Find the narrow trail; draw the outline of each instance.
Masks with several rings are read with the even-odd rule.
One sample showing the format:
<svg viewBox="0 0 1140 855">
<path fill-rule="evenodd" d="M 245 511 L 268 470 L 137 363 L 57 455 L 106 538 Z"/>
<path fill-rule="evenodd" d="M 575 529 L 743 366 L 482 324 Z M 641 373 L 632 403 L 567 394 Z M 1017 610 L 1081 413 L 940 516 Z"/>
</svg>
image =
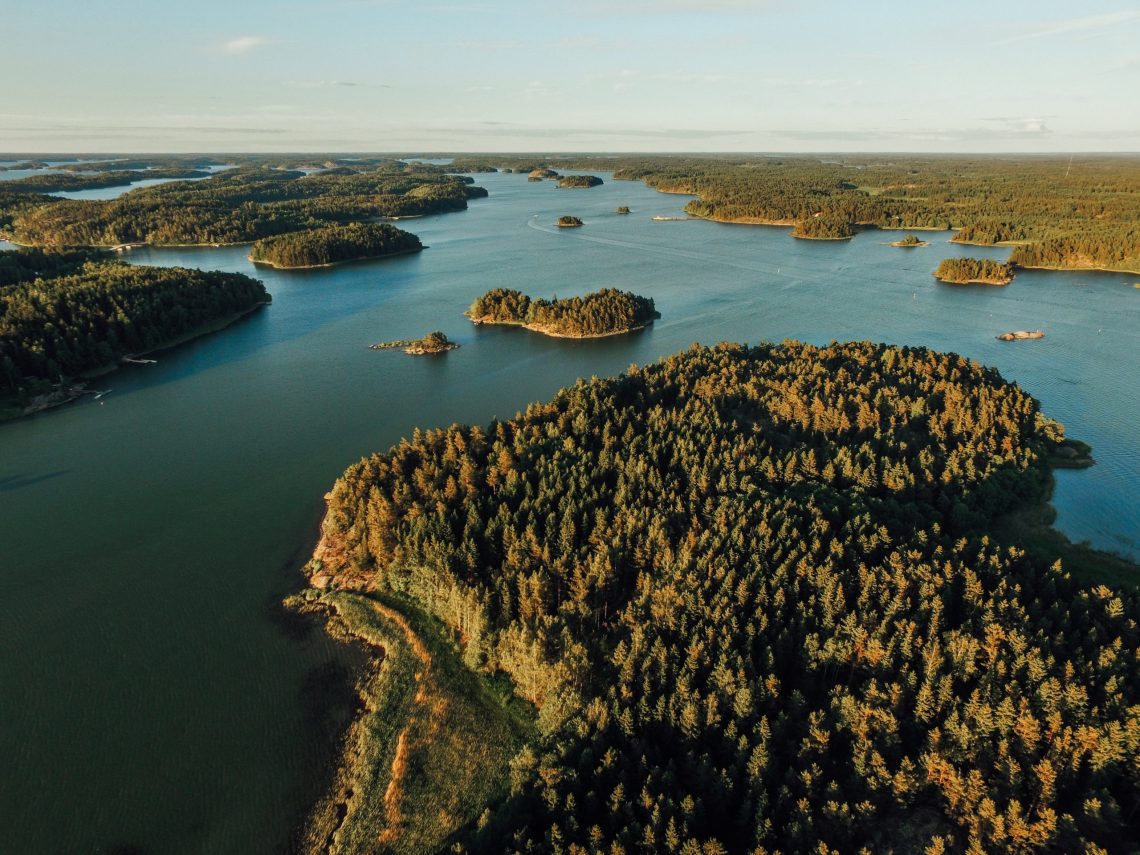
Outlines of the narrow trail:
<svg viewBox="0 0 1140 855">
<path fill-rule="evenodd" d="M 398 737 L 384 798 L 387 821 L 377 838 L 379 844 L 388 844 L 399 838 L 407 829 L 401 805 L 404 795 L 404 785 L 409 766 L 409 759 L 413 752 L 430 744 L 440 727 L 448 702 L 439 693 L 433 669 L 433 659 L 430 652 L 412 628 L 404 615 L 378 602 L 371 602 L 371 607 L 375 612 L 399 627 L 409 648 L 419 663 L 419 667 L 414 676 L 417 688 L 406 723 Z"/>
</svg>

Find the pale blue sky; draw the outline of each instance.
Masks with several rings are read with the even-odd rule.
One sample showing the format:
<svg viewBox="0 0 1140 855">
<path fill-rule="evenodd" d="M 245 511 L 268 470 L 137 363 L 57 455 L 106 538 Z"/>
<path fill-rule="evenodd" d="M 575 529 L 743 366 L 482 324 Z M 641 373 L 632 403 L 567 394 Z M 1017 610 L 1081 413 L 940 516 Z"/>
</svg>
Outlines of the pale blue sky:
<svg viewBox="0 0 1140 855">
<path fill-rule="evenodd" d="M 910 3 L 780 0 L 580 0 L 558 3 L 469 0 L 410 2 L 399 0 L 202 0 L 198 2 L 51 0 L 33 3 L 7 0 L 0 53 L 0 151 L 525 151 L 1140 151 L 1140 4 L 1137 0 Z"/>
</svg>

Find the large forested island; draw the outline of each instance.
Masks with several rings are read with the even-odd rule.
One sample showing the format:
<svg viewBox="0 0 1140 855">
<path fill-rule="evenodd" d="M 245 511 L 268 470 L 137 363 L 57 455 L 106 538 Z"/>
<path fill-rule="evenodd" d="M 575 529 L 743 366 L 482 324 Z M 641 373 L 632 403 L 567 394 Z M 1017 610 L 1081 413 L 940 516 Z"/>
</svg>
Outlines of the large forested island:
<svg viewBox="0 0 1140 855">
<path fill-rule="evenodd" d="M 1015 271 L 1012 264 L 985 259 L 963 258 L 943 259 L 933 275 L 940 281 L 955 284 L 1007 285 L 1014 279 Z"/>
<path fill-rule="evenodd" d="M 602 289 L 584 296 L 565 299 L 533 299 L 517 290 L 496 288 L 476 299 L 465 314 L 475 323 L 519 325 L 531 330 L 555 337 L 590 338 L 622 334 L 645 327 L 659 317 L 652 299 L 610 288 Z"/>
<path fill-rule="evenodd" d="M 354 261 L 416 252 L 423 248 L 417 236 L 386 223 L 354 223 L 341 226 L 328 226 L 266 238 L 253 243 L 249 257 L 251 261 L 287 269 L 322 267 Z"/>
<path fill-rule="evenodd" d="M 469 199 L 488 195 L 485 189 L 470 185 L 471 179 L 449 175 L 438 168 L 389 160 L 363 159 L 351 167 L 340 163 L 312 174 L 268 164 L 255 156 L 251 162 L 201 181 L 175 182 L 130 191 L 111 201 L 65 200 L 34 192 L 14 193 L 0 186 L 0 230 L 21 244 L 44 246 L 116 246 L 143 243 L 159 245 L 222 244 L 251 242 L 269 236 L 329 225 L 365 221 L 379 217 L 404 217 L 464 210 Z"/>
<path fill-rule="evenodd" d="M 364 710 L 347 738 L 338 782 L 313 817 L 308 840 L 313 851 L 358 852 L 383 844 L 395 851 L 580 852 L 1125 852 L 1140 838 L 1140 659 L 1137 596 L 1079 585 L 1060 568 L 990 534 L 1003 514 L 1044 497 L 1050 483 L 1048 459 L 1064 442 L 1063 432 L 1020 387 L 957 355 L 863 343 L 826 346 L 699 347 L 612 380 L 583 381 L 511 420 L 423 432 L 350 468 L 331 490 L 319 546 L 308 569 L 315 587 L 293 602 L 331 614 L 333 630 L 385 650 L 361 688 Z M 504 675 L 532 715 L 505 701 L 491 675 Z"/>
<path fill-rule="evenodd" d="M 23 401 L 59 382 L 92 370 L 110 367 L 122 356 L 148 351 L 224 323 L 269 301 L 263 283 L 246 275 L 179 268 L 141 267 L 105 260 L 97 254 L 78 252 L 55 254 L 35 250 L 0 253 L 0 396 Z"/>
<path fill-rule="evenodd" d="M 613 170 L 615 179 L 639 179 L 660 191 L 697 195 L 684 209 L 693 216 L 734 223 L 792 225 L 823 217 L 847 224 L 888 229 L 957 229 L 958 242 L 1012 245 L 1010 260 L 1020 266 L 1140 271 L 1140 159 L 1128 156 L 1092 155 L 1070 157 L 845 155 L 836 158 L 739 156 L 630 156 L 620 157 L 570 157 L 521 160 L 517 157 L 483 158 L 498 165 L 589 170 Z"/>
</svg>

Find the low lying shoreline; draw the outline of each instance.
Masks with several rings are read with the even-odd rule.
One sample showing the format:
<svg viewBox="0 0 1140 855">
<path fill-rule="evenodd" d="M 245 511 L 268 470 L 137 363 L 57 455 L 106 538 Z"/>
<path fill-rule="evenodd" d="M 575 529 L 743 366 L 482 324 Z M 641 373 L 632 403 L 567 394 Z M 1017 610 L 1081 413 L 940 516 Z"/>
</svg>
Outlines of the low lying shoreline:
<svg viewBox="0 0 1140 855">
<path fill-rule="evenodd" d="M 969 285 L 974 284 L 1001 287 L 1008 285 L 1014 280 L 1012 278 L 999 280 L 991 279 L 974 278 L 965 280 L 957 279 L 948 279 L 935 276 L 938 281 L 945 284 L 958 285 Z"/>
<path fill-rule="evenodd" d="M 487 317 L 469 319 L 476 325 L 501 326 L 507 326 L 518 327 L 550 337 L 574 339 L 597 339 L 622 335 L 642 330 L 652 325 L 653 321 L 651 320 L 639 325 L 603 333 L 591 334 L 574 334 L 557 332 L 537 324 L 529 324 L 515 321 L 497 320 Z"/>
</svg>

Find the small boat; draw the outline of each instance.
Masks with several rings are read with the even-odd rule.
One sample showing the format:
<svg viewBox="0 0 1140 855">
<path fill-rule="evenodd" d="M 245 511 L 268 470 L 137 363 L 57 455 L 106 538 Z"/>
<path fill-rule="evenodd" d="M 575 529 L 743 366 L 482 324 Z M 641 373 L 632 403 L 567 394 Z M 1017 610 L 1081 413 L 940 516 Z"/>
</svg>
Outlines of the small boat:
<svg viewBox="0 0 1140 855">
<path fill-rule="evenodd" d="M 998 335 L 996 338 L 1003 341 L 1014 341 L 1040 339 L 1045 337 L 1045 333 L 1039 329 L 1034 331 L 1018 331 L 1008 332 Z"/>
</svg>

